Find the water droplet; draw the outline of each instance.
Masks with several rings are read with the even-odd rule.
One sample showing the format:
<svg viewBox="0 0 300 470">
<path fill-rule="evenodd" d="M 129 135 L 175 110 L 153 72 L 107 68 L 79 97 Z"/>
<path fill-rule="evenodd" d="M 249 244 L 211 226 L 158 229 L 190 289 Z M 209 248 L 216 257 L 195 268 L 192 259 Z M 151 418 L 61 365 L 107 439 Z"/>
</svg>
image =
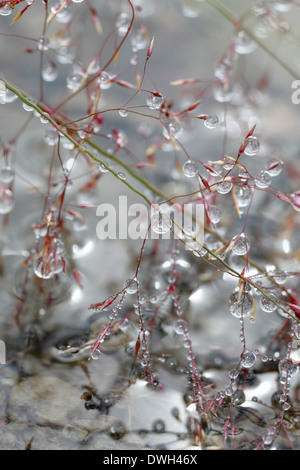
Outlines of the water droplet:
<svg viewBox="0 0 300 470">
<path fill-rule="evenodd" d="M 178 119 L 174 118 L 170 118 L 165 121 L 165 125 L 163 129 L 163 134 L 165 138 L 170 139 L 170 135 L 175 138 L 178 138 L 180 135 L 182 131 L 182 127 Z"/>
<path fill-rule="evenodd" d="M 118 177 L 122 180 L 126 180 L 126 175 L 122 172 L 118 172 Z"/>
<path fill-rule="evenodd" d="M 128 115 L 128 110 L 125 108 L 121 108 L 119 111 L 119 115 L 123 118 L 127 117 Z"/>
<path fill-rule="evenodd" d="M 13 181 L 15 176 L 15 172 L 14 171 L 11 167 L 7 166 L 3 168 L 0 173 L 0 180 L 6 185 L 10 185 Z"/>
<path fill-rule="evenodd" d="M 181 335 L 186 334 L 188 331 L 188 325 L 186 321 L 184 320 L 177 320 L 174 325 L 174 330 L 176 334 Z"/>
<path fill-rule="evenodd" d="M 208 116 L 207 114 L 205 121 L 204 119 L 204 124 L 207 128 L 212 129 L 216 127 L 217 127 L 218 123 L 218 117 L 214 114 L 209 114 Z"/>
<path fill-rule="evenodd" d="M 251 201 L 252 196 L 253 192 L 252 188 L 246 187 L 248 186 L 245 186 L 241 187 L 235 187 L 234 190 L 235 195 L 239 208 L 248 207 Z"/>
<path fill-rule="evenodd" d="M 234 380 L 237 379 L 238 375 L 239 377 L 239 369 L 237 368 L 235 368 L 229 371 L 229 377 Z"/>
<path fill-rule="evenodd" d="M 250 243 L 247 237 L 243 233 L 240 235 L 238 235 L 232 238 L 231 242 L 235 243 L 233 247 L 232 248 L 232 252 L 237 255 L 241 256 L 246 255 L 249 251 L 250 247 Z"/>
<path fill-rule="evenodd" d="M 133 294 L 137 293 L 138 289 L 138 284 L 137 280 L 133 279 L 129 279 L 125 281 L 124 286 L 128 294 Z"/>
<path fill-rule="evenodd" d="M 260 146 L 260 144 L 258 138 L 254 136 L 250 136 L 247 140 L 247 144 L 245 149 L 244 152 L 247 156 L 251 156 L 255 155 L 259 152 Z"/>
<path fill-rule="evenodd" d="M 56 13 L 55 19 L 60 23 L 67 23 L 71 20 L 72 16 L 70 10 L 66 7 L 62 8 L 59 12 L 60 4 L 58 3 L 51 8 L 52 13 Z M 32 0 L 28 0 L 30 1 Z"/>
<path fill-rule="evenodd" d="M 291 202 L 292 206 L 295 211 L 300 212 L 300 191 L 296 191 L 298 192 L 291 194 Z"/>
<path fill-rule="evenodd" d="M 52 82 L 56 80 L 58 76 L 58 72 L 56 64 L 53 62 L 49 62 L 45 64 L 42 71 L 42 77 L 44 81 L 48 82 Z"/>
<path fill-rule="evenodd" d="M 244 403 L 246 399 L 245 394 L 242 390 L 238 390 L 233 394 L 232 399 L 232 403 L 234 406 L 238 406 Z"/>
<path fill-rule="evenodd" d="M 167 212 L 161 209 L 156 211 L 155 212 L 152 217 L 151 222 L 151 226 L 153 231 L 158 234 L 164 234 L 170 232 L 172 225 L 172 223 L 170 217 Z"/>
<path fill-rule="evenodd" d="M 267 188 L 271 183 L 272 181 L 271 176 L 265 171 L 260 171 L 255 177 L 255 186 L 261 189 Z"/>
<path fill-rule="evenodd" d="M 148 45 L 149 42 L 147 30 L 145 28 L 141 29 L 142 28 L 138 29 L 136 33 L 132 36 L 131 41 L 132 49 L 134 52 L 145 49 Z"/>
<path fill-rule="evenodd" d="M 279 11 L 284 12 L 290 11 L 293 5 L 293 1 L 291 0 L 283 0 L 275 2 L 274 7 L 275 9 Z"/>
<path fill-rule="evenodd" d="M 52 129 L 47 129 L 44 135 L 44 140 L 49 146 L 53 146 L 57 144 L 58 142 L 58 134 L 56 130 L 51 128 Z"/>
<path fill-rule="evenodd" d="M 253 298 L 251 293 L 244 293 L 242 294 L 240 300 L 239 297 L 239 288 L 236 288 L 234 292 L 231 294 L 228 302 L 228 306 L 230 311 L 232 315 L 238 318 L 242 318 L 250 316 L 253 310 Z"/>
<path fill-rule="evenodd" d="M 269 274 L 274 280 L 276 283 L 281 285 L 286 283 L 288 279 L 288 276 L 286 272 L 278 270 L 279 271 L 270 271 Z"/>
<path fill-rule="evenodd" d="M 115 26 L 118 31 L 119 36 L 125 36 L 130 26 L 130 20 L 129 16 L 125 13 L 123 12 L 118 16 L 116 21 Z"/>
<path fill-rule="evenodd" d="M 74 231 L 79 232 L 85 231 L 87 227 L 85 221 L 82 217 L 76 216 L 74 216 L 72 220 L 72 226 Z"/>
<path fill-rule="evenodd" d="M 112 84 L 112 76 L 109 72 L 105 71 L 103 71 L 97 81 L 97 82 L 101 89 L 107 89 L 111 88 Z"/>
<path fill-rule="evenodd" d="M 9 214 L 13 209 L 15 205 L 15 201 L 13 192 L 8 189 L 3 185 L 0 185 L 0 214 L 5 215 L 5 214 Z"/>
<path fill-rule="evenodd" d="M 97 360 L 99 359 L 101 355 L 101 351 L 99 349 L 95 349 L 97 350 L 93 351 L 92 356 L 91 356 L 93 360 Z"/>
<path fill-rule="evenodd" d="M 219 206 L 211 205 L 210 204 L 209 211 L 209 217 L 211 221 L 211 222 L 215 224 L 219 222 L 222 216 L 222 210 Z"/>
<path fill-rule="evenodd" d="M 195 163 L 191 161 L 188 161 L 184 163 L 182 168 L 183 174 L 187 177 L 195 177 L 197 174 L 197 167 Z"/>
<path fill-rule="evenodd" d="M 283 167 L 283 163 L 280 159 L 274 158 L 271 159 L 270 158 L 266 164 L 266 169 L 265 171 L 272 177 L 278 176 L 282 171 Z"/>
<path fill-rule="evenodd" d="M 32 112 L 34 110 L 32 106 L 29 104 L 23 102 L 22 105 L 24 110 L 28 112 Z M 28 97 L 26 98 L 29 103 L 35 104 L 34 100 L 32 98 Z"/>
<path fill-rule="evenodd" d="M 216 185 L 217 192 L 220 194 L 226 194 L 230 192 L 232 188 L 232 183 L 229 181 L 222 181 Z"/>
<path fill-rule="evenodd" d="M 13 11 L 11 7 L 10 8 L 9 4 L 6 4 L 4 7 L 0 8 L 0 15 L 3 16 L 9 16 L 12 12 Z"/>
<path fill-rule="evenodd" d="M 163 97 L 158 93 L 150 93 L 147 98 L 147 102 L 146 100 L 147 105 L 150 109 L 157 110 L 161 108 L 163 101 Z"/>
<path fill-rule="evenodd" d="M 216 101 L 221 103 L 225 103 L 230 101 L 232 97 L 232 88 L 230 84 L 231 83 L 222 84 L 224 83 L 219 83 L 215 86 L 214 91 L 214 97 Z"/>
<path fill-rule="evenodd" d="M 68 76 L 66 80 L 66 85 L 69 90 L 75 92 L 73 91 L 77 91 L 81 85 L 83 81 L 83 74 L 78 72 L 75 72 Z"/>
<path fill-rule="evenodd" d="M 45 260 L 44 257 L 41 257 L 34 261 L 34 272 L 37 277 L 41 279 L 50 279 L 53 275 L 53 273 L 51 267 L 51 263 L 52 259 L 48 258 L 50 259 Z"/>
<path fill-rule="evenodd" d="M 43 36 L 38 40 L 38 50 L 41 51 L 47 51 L 49 48 L 49 39 Z"/>
<path fill-rule="evenodd" d="M 99 164 L 98 168 L 100 172 L 105 173 L 106 173 L 110 170 L 107 167 L 111 168 L 111 164 L 110 162 L 106 162 L 105 165 L 107 166 L 102 165 L 104 164 Z"/>
<path fill-rule="evenodd" d="M 278 304 L 278 300 L 277 298 L 274 294 L 270 293 L 268 295 L 269 298 L 262 296 L 259 301 L 260 308 L 265 312 L 267 312 L 267 313 L 275 311 L 277 309 L 277 305 L 276 305 L 272 302 L 277 302 Z"/>
<path fill-rule="evenodd" d="M 255 50 L 256 46 L 256 44 L 249 36 L 245 31 L 240 31 L 237 36 L 235 40 L 235 52 L 242 55 L 245 54 L 249 54 Z"/>
<path fill-rule="evenodd" d="M 256 356 L 253 352 L 247 351 L 245 351 L 241 360 L 241 366 L 247 368 L 251 368 L 254 364 L 256 360 Z"/>
<path fill-rule="evenodd" d="M 282 379 L 289 380 L 293 377 L 298 373 L 299 367 L 290 359 L 284 359 L 279 362 L 278 368 L 280 375 Z"/>
<path fill-rule="evenodd" d="M 204 0 L 184 0 L 184 1 L 182 5 L 182 11 L 183 15 L 187 18 L 195 18 L 199 16 L 201 12 L 200 7 L 200 3 L 204 2 L 202 1 Z"/>
</svg>

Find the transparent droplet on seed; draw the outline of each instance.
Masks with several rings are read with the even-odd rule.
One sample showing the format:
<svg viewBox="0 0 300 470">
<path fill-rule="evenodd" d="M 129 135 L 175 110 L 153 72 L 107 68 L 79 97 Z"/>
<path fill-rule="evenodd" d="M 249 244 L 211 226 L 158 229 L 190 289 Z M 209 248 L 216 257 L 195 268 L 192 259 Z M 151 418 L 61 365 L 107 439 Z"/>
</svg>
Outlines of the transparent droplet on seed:
<svg viewBox="0 0 300 470">
<path fill-rule="evenodd" d="M 261 189 L 267 188 L 271 184 L 272 180 L 270 174 L 265 171 L 261 171 L 255 175 L 255 186 Z"/>
<path fill-rule="evenodd" d="M 107 89 L 111 88 L 112 84 L 112 76 L 109 72 L 105 71 L 103 71 L 97 81 L 101 89 Z"/>
<path fill-rule="evenodd" d="M 254 364 L 256 360 L 256 356 L 253 352 L 249 351 L 245 351 L 241 360 L 241 366 L 247 368 L 251 368 Z"/>
<path fill-rule="evenodd" d="M 157 110 L 161 108 L 163 102 L 163 98 L 161 95 L 154 93 L 150 93 L 148 96 L 146 101 L 147 105 L 150 109 Z"/>
<path fill-rule="evenodd" d="M 265 312 L 270 313 L 268 312 L 273 312 L 277 309 L 277 305 L 273 302 L 279 303 L 278 302 L 277 296 L 272 293 L 269 293 L 268 296 L 270 298 L 264 297 L 266 296 L 261 296 L 259 301 L 259 305 L 261 309 Z"/>
<path fill-rule="evenodd" d="M 247 237 L 243 233 L 240 235 L 238 235 L 232 238 L 231 242 L 234 242 L 234 246 L 232 248 L 232 252 L 237 255 L 241 256 L 245 255 L 249 252 L 250 248 L 250 243 Z"/>
<path fill-rule="evenodd" d="M 248 317 L 252 314 L 254 305 L 253 298 L 251 293 L 242 293 L 241 297 L 238 288 L 229 296 L 228 306 L 231 313 L 234 317 L 241 318 Z"/>
<path fill-rule="evenodd" d="M 229 181 L 222 181 L 216 185 L 216 189 L 219 194 L 227 194 L 231 191 L 232 187 L 232 183 Z"/>
<path fill-rule="evenodd" d="M 183 164 L 182 169 L 184 176 L 189 177 L 187 178 L 195 177 L 197 174 L 197 167 L 195 163 L 191 161 L 188 161 Z"/>
<path fill-rule="evenodd" d="M 300 191 L 294 192 L 296 193 L 291 194 L 291 204 L 294 210 L 298 212 L 300 212 Z"/>
<path fill-rule="evenodd" d="M 258 138 L 254 136 L 250 136 L 247 140 L 247 144 L 245 148 L 244 153 L 248 156 L 252 156 L 256 155 L 259 151 L 260 147 L 260 144 Z"/>
<path fill-rule="evenodd" d="M 44 280 L 49 279 L 53 276 L 53 273 L 51 269 L 51 264 L 50 260 L 45 261 L 43 257 L 42 257 L 34 261 L 34 272 L 37 277 Z"/>
<path fill-rule="evenodd" d="M 269 159 L 266 165 L 266 170 L 265 170 L 271 177 L 278 176 L 282 171 L 283 167 L 283 163 L 280 159 L 274 158 L 270 159 Z"/>
<path fill-rule="evenodd" d="M 218 124 L 218 117 L 214 114 L 209 114 L 208 116 L 207 114 L 205 121 L 204 119 L 204 124 L 206 127 L 210 129 L 214 129 Z"/>
</svg>

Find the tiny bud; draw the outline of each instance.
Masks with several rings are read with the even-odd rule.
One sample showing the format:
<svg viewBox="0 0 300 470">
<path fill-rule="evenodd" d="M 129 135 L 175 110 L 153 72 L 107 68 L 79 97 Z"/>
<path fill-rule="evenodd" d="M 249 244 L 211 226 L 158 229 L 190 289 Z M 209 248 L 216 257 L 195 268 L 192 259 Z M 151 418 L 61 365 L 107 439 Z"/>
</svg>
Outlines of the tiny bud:
<svg viewBox="0 0 300 470">
<path fill-rule="evenodd" d="M 147 58 L 149 59 L 151 57 L 153 50 L 154 36 L 153 36 L 151 41 L 150 42 L 147 53 Z"/>
</svg>

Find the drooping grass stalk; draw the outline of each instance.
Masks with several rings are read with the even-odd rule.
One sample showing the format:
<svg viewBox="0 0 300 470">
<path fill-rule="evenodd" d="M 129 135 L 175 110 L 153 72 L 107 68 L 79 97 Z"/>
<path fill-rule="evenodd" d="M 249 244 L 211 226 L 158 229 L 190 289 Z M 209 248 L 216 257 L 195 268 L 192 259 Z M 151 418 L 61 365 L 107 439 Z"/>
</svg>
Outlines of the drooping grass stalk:
<svg viewBox="0 0 300 470">
<path fill-rule="evenodd" d="M 51 117 L 45 110 L 43 104 L 36 101 L 33 102 L 29 100 L 29 96 L 15 86 L 8 82 L 1 76 L 0 81 L 2 81 L 9 90 L 16 94 L 22 102 L 30 106 L 51 124 L 56 130 L 73 144 L 79 151 L 88 155 L 93 160 L 100 164 L 116 178 L 128 187 L 132 191 L 139 196 L 144 199 L 147 204 L 152 205 L 152 201 L 144 194 L 127 181 L 120 178 L 117 172 L 110 167 L 106 162 L 97 157 L 89 150 L 66 132 L 63 129 L 64 124 L 61 118 L 57 117 Z M 167 201 L 168 197 L 150 183 L 122 160 L 115 155 L 109 153 L 89 138 L 85 142 L 104 156 L 112 160 L 116 163 L 121 166 L 135 179 L 142 185 L 149 190 L 155 195 Z M 211 257 L 222 264 L 230 274 L 244 282 L 248 282 L 251 286 L 255 288 L 266 298 L 282 310 L 292 319 L 300 324 L 300 320 L 293 315 L 281 305 L 275 301 L 251 280 L 239 273 L 231 267 L 219 256 L 210 250 L 206 245 L 202 246 Z M 205 228 L 206 231 L 214 235 L 225 245 L 227 241 L 219 234 L 210 228 Z M 248 264 L 255 268 L 263 274 L 264 270 L 259 265 L 250 259 L 247 259 Z"/>
</svg>

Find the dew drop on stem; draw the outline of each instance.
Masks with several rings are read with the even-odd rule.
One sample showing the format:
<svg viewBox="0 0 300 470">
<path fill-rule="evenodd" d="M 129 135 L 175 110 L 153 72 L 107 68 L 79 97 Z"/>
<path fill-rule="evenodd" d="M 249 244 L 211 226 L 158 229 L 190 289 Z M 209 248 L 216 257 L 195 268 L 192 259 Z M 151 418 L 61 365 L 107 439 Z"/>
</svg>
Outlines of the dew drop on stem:
<svg viewBox="0 0 300 470">
<path fill-rule="evenodd" d="M 234 243 L 232 250 L 233 253 L 240 256 L 246 255 L 249 251 L 250 247 L 250 243 L 247 237 L 242 232 L 242 234 L 234 236 L 232 240 L 231 239 L 231 243 Z"/>
<path fill-rule="evenodd" d="M 268 296 L 268 298 L 264 296 L 261 296 L 259 301 L 259 305 L 261 309 L 265 312 L 270 313 L 268 312 L 273 312 L 277 309 L 277 305 L 274 302 L 278 303 L 278 299 L 277 298 L 273 293 L 269 293 Z"/>
</svg>

